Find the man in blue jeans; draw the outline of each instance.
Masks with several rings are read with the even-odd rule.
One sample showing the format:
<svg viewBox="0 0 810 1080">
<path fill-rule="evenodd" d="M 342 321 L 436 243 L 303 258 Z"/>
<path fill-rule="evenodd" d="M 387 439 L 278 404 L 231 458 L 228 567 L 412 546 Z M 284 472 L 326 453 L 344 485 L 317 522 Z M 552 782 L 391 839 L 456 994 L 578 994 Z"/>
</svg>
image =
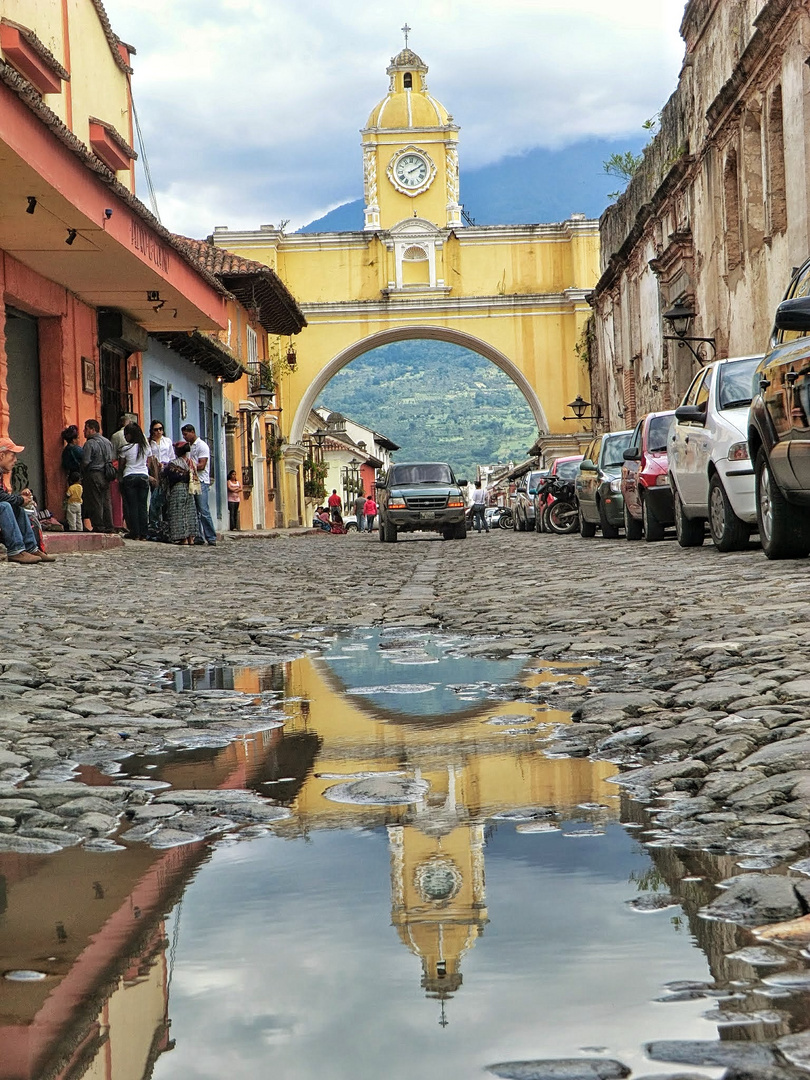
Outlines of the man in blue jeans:
<svg viewBox="0 0 810 1080">
<path fill-rule="evenodd" d="M 17 455 L 23 451 L 25 447 L 17 445 L 9 438 L 1 438 L 0 443 L 0 538 L 6 549 L 8 562 L 26 565 L 36 565 L 42 562 L 56 562 L 55 558 L 39 550 L 25 507 L 33 505 L 31 493 L 28 489 L 20 493 L 13 493 L 7 490 L 5 486 L 7 476 L 11 474 L 17 459 Z"/>
<path fill-rule="evenodd" d="M 181 429 L 182 436 L 188 443 L 190 447 L 190 457 L 195 464 L 200 482 L 201 489 L 200 493 L 194 496 L 198 518 L 198 530 L 201 534 L 204 541 L 210 546 L 216 546 L 216 532 L 209 506 L 210 470 L 210 450 L 207 444 L 197 436 L 195 426 L 186 423 Z"/>
</svg>

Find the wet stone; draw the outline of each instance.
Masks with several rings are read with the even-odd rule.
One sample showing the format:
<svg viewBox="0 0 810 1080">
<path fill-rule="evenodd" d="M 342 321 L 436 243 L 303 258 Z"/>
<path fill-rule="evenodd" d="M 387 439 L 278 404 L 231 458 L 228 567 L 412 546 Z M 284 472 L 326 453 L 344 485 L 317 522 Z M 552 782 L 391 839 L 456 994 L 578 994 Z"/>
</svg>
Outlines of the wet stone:
<svg viewBox="0 0 810 1080">
<path fill-rule="evenodd" d="M 324 797 L 335 802 L 363 805 L 405 805 L 424 801 L 430 787 L 425 781 L 417 780 L 401 775 L 386 774 L 373 778 L 354 781 L 349 783 L 335 785 L 325 790 Z"/>
<path fill-rule="evenodd" d="M 620 1062 L 608 1059 L 564 1059 L 506 1062 L 487 1066 L 487 1071 L 504 1080 L 619 1080 L 630 1076 L 631 1070 Z"/>
<path fill-rule="evenodd" d="M 650 1042 L 645 1048 L 647 1055 L 654 1061 L 709 1067 L 766 1067 L 776 1063 L 776 1058 L 769 1046 L 750 1043 L 727 1041 L 720 1042 L 680 1040 Z"/>
</svg>

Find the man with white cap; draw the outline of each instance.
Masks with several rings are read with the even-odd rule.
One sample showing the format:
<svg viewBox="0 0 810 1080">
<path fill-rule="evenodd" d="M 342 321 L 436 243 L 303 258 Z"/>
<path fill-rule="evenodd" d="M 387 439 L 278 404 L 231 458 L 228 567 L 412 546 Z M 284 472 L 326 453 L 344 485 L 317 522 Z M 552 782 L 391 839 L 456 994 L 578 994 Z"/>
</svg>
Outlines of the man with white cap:
<svg viewBox="0 0 810 1080">
<path fill-rule="evenodd" d="M 33 505 L 32 495 L 29 489 L 19 493 L 9 492 L 5 486 L 5 479 L 12 471 L 17 460 L 17 455 L 23 451 L 24 447 L 16 444 L 9 438 L 1 438 L 0 443 L 0 538 L 6 549 L 8 562 L 26 565 L 36 565 L 42 562 L 56 562 L 55 558 L 39 550 L 25 507 Z"/>
</svg>

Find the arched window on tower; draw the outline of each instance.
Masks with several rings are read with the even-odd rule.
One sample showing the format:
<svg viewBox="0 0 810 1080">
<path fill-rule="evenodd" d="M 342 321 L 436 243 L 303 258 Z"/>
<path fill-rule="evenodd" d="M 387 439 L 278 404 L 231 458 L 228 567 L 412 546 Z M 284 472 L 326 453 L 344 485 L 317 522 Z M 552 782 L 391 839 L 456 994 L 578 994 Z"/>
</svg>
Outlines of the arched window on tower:
<svg viewBox="0 0 810 1080">
<path fill-rule="evenodd" d="M 406 72 L 404 75 L 404 89 L 412 89 L 413 82 L 413 78 L 412 73 Z"/>
<path fill-rule="evenodd" d="M 428 253 L 424 248 L 418 245 L 410 245 L 402 254 L 402 275 L 403 285 L 421 285 L 430 284 L 430 270 Z"/>
</svg>

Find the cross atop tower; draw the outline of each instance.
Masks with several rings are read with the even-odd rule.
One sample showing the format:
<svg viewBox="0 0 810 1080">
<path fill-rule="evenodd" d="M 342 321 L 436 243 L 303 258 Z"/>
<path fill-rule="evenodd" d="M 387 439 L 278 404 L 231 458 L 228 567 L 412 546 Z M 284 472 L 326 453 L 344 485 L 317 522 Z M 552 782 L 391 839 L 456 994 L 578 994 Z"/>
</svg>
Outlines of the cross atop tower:
<svg viewBox="0 0 810 1080">
<path fill-rule="evenodd" d="M 401 29 L 405 36 L 405 48 L 409 47 L 408 46 L 408 40 L 409 34 L 413 29 L 406 23 Z"/>
</svg>

